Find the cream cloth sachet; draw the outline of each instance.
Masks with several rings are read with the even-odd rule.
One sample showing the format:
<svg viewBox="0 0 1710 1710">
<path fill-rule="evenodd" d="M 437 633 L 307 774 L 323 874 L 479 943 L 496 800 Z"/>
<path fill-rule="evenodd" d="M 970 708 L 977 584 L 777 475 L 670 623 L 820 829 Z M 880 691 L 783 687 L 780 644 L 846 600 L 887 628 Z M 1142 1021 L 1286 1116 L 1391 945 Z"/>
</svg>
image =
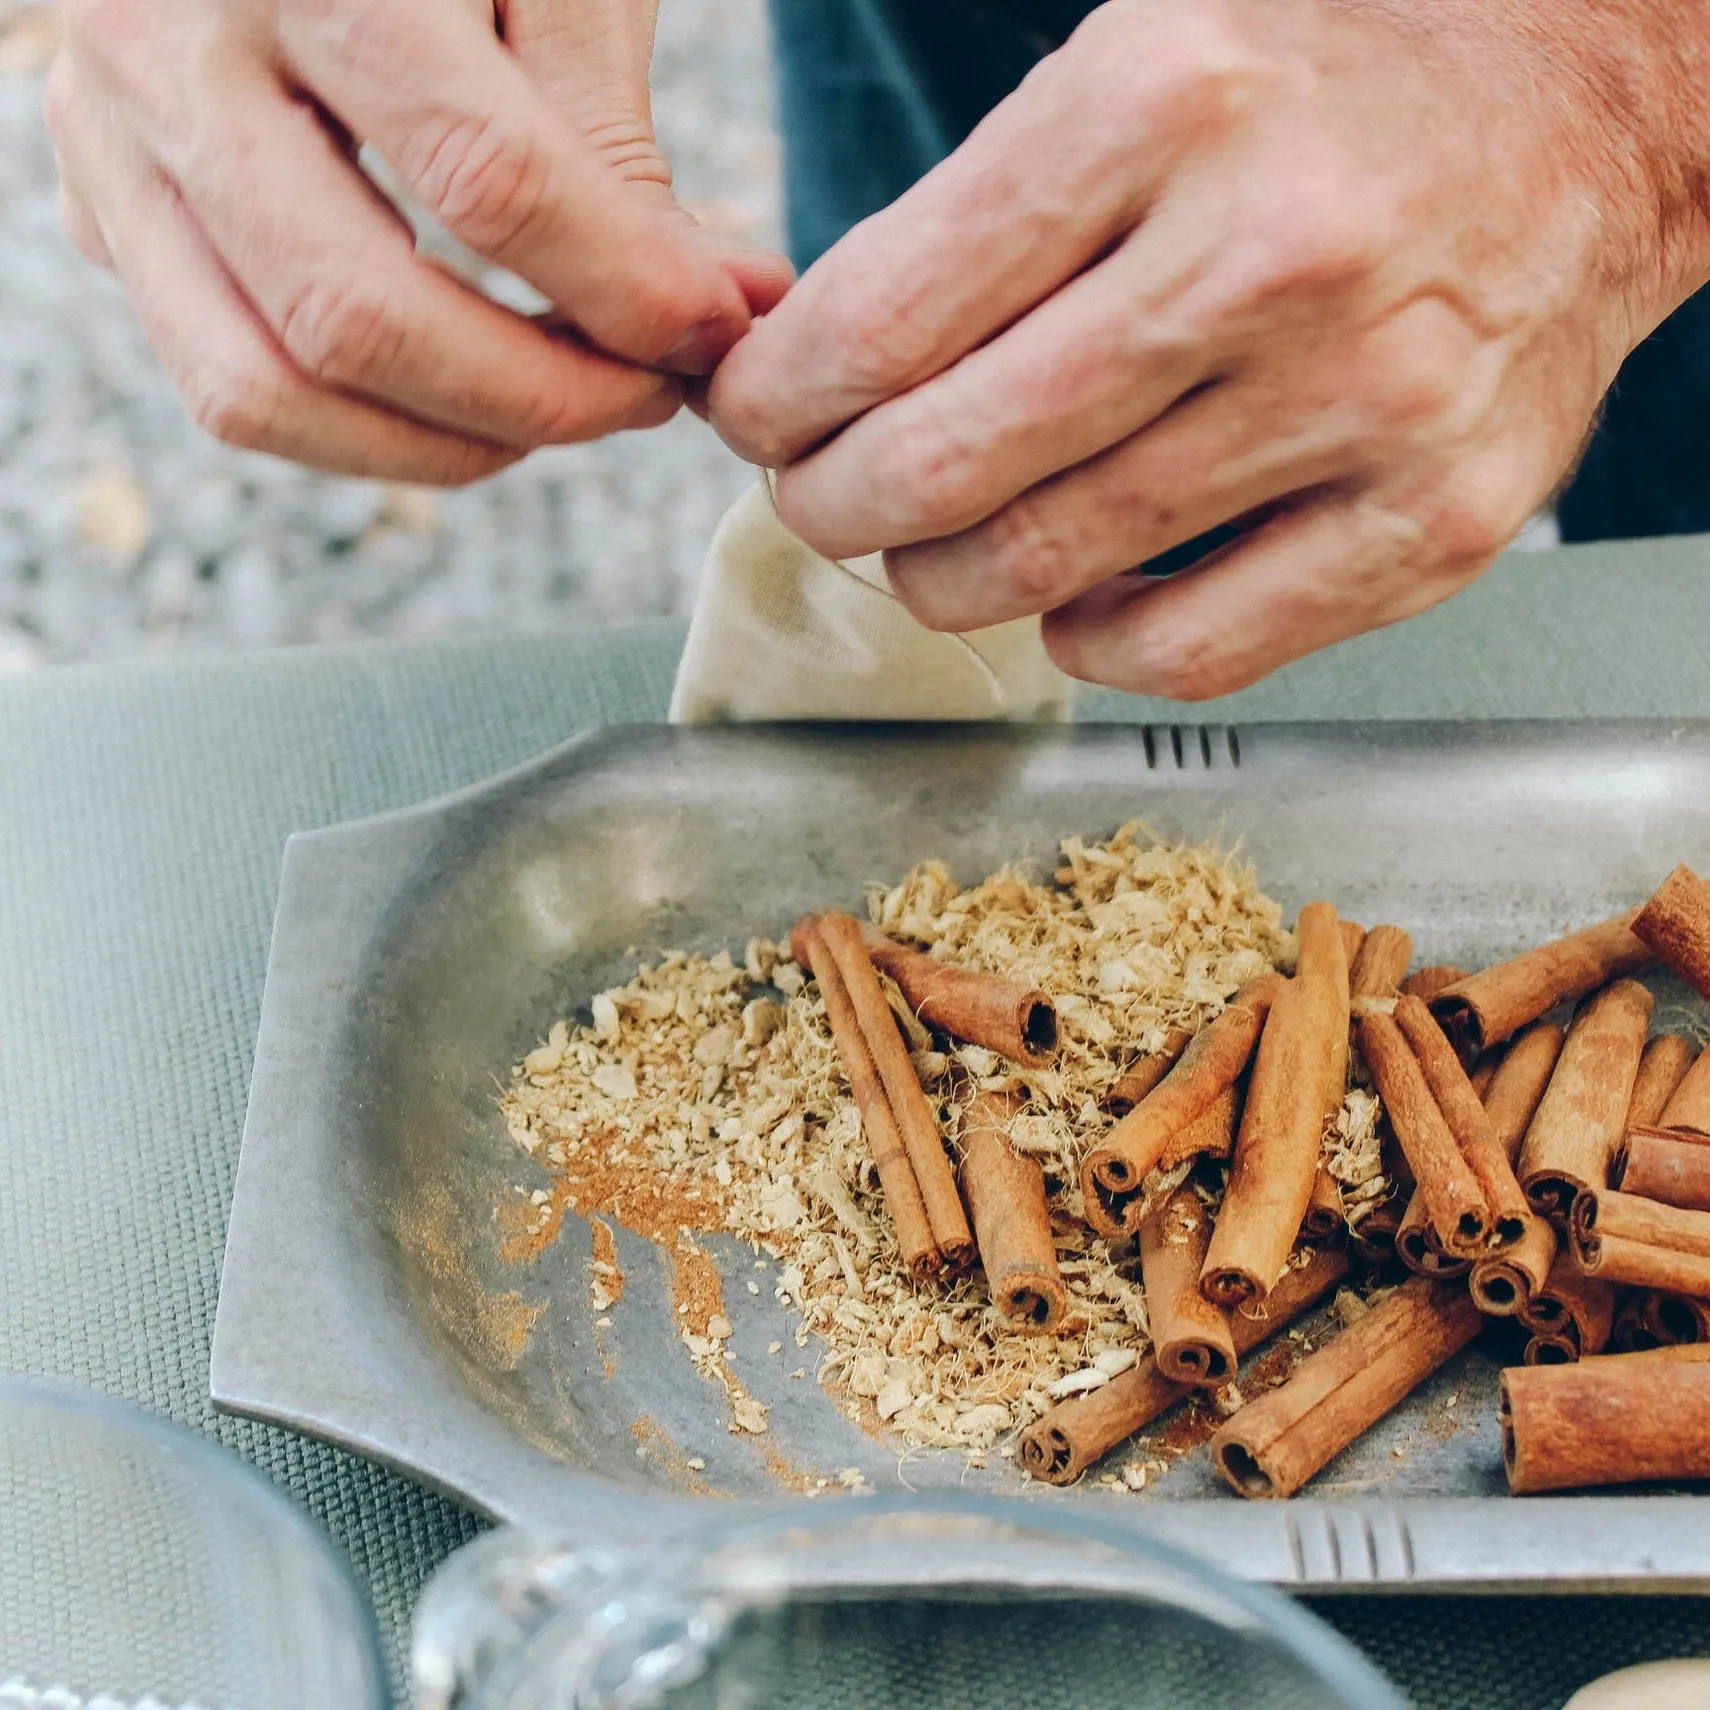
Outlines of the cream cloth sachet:
<svg viewBox="0 0 1710 1710">
<path fill-rule="evenodd" d="M 886 585 L 880 554 L 842 563 L 822 557 L 791 534 L 778 517 L 767 472 L 723 516 L 710 546 L 668 714 L 675 723 L 774 720 L 1061 720 L 1068 717 L 1072 682 L 1051 663 L 1034 617 L 960 635 L 932 632 L 912 617 Z"/>
</svg>

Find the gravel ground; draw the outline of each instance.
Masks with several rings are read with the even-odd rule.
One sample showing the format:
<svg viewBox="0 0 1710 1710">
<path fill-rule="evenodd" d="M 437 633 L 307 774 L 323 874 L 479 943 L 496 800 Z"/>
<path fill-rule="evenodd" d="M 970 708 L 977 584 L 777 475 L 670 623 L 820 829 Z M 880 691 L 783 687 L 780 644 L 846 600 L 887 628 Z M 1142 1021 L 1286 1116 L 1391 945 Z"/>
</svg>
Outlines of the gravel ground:
<svg viewBox="0 0 1710 1710">
<path fill-rule="evenodd" d="M 62 661 L 181 651 L 216 651 L 365 636 L 429 637 L 481 629 L 587 625 L 685 611 L 713 523 L 747 479 L 743 469 L 692 416 L 651 433 L 544 453 L 476 488 L 448 495 L 323 477 L 210 442 L 187 421 L 114 282 L 75 253 L 58 228 L 52 157 L 40 120 L 41 70 L 53 33 L 47 12 L 0 1 L 0 671 Z M 701 217 L 758 241 L 777 242 L 776 161 L 761 0 L 663 0 L 655 75 L 658 124 L 684 199 Z"/>
</svg>

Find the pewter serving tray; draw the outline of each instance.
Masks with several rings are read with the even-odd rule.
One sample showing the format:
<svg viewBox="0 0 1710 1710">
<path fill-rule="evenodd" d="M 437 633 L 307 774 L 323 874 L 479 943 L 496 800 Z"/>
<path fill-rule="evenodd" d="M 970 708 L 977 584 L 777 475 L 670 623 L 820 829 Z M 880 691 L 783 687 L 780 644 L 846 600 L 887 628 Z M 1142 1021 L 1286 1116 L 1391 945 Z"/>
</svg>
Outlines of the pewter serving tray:
<svg viewBox="0 0 1710 1710">
<path fill-rule="evenodd" d="M 1199 1448 L 1138 1496 L 1031 1486 L 1004 1461 L 971 1473 L 961 1454 L 904 1454 L 859 1432 L 812 1379 L 815 1345 L 796 1350 L 793 1320 L 747 1246 L 716 1240 L 739 1378 L 771 1411 L 766 1436 L 731 1435 L 723 1390 L 697 1375 L 675 1333 L 662 1257 L 642 1239 L 618 1235 L 627 1292 L 602 1327 L 588 1288 L 589 1228 L 576 1218 L 532 1265 L 502 1262 L 496 1208 L 548 1179 L 507 1137 L 496 1108 L 501 1078 L 555 1019 L 631 973 L 636 949 L 740 947 L 936 855 L 969 881 L 1012 859 L 1049 869 L 1060 836 L 1101 836 L 1137 816 L 1168 837 L 1239 839 L 1284 909 L 1327 895 L 1355 919 L 1407 926 L 1420 961 L 1483 964 L 1644 898 L 1676 861 L 1710 862 L 1710 724 L 1347 726 L 643 728 L 597 731 L 521 769 L 427 806 L 292 839 L 288 846 L 214 1338 L 211 1386 L 216 1405 L 311 1432 L 407 1471 L 501 1518 L 634 1536 L 671 1524 L 707 1496 L 771 1497 L 858 1466 L 872 1486 L 967 1486 L 1084 1505 L 1184 1544 L 1240 1574 L 1303 1588 L 1678 1588 L 1710 1582 L 1710 1501 L 1685 1492 L 1514 1501 L 1501 1480 L 1492 1354 L 1471 1349 L 1285 1504 L 1247 1503 L 1222 1491 Z M 1689 1018 L 1685 990 L 1659 979 L 1658 1024 Z"/>
</svg>

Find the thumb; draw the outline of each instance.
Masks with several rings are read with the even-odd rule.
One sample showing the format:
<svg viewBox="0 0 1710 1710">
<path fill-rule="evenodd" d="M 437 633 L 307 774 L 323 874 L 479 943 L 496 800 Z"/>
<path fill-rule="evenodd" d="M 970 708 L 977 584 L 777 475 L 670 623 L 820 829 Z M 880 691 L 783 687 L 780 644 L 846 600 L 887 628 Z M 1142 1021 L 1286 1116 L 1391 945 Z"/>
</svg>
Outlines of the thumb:
<svg viewBox="0 0 1710 1710">
<path fill-rule="evenodd" d="M 751 313 L 762 314 L 776 306 L 795 276 L 787 260 L 773 251 L 700 229 L 673 193 L 671 169 L 657 142 L 651 110 L 650 70 L 655 36 L 657 0 L 498 0 L 497 25 L 507 45 L 560 118 L 576 130 L 592 150 L 643 199 L 690 224 L 743 293 Z M 490 0 L 470 0 L 479 8 Z"/>
</svg>

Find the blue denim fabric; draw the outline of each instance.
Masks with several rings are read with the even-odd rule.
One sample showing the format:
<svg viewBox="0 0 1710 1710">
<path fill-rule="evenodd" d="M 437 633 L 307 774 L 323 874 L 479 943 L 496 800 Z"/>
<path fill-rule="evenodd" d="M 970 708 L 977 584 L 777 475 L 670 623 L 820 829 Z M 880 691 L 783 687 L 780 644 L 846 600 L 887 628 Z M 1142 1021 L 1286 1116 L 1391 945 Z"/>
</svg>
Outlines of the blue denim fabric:
<svg viewBox="0 0 1710 1710">
<path fill-rule="evenodd" d="M 1081 0 L 770 0 L 784 158 L 786 224 L 792 258 L 804 268 L 861 219 L 885 206 L 959 144 L 980 120 L 1093 6 Z M 1581 541 L 1710 531 L 1710 291 L 1694 298 L 1628 359 L 1580 468 L 1559 499 L 1558 516 L 1565 540 Z"/>
</svg>

